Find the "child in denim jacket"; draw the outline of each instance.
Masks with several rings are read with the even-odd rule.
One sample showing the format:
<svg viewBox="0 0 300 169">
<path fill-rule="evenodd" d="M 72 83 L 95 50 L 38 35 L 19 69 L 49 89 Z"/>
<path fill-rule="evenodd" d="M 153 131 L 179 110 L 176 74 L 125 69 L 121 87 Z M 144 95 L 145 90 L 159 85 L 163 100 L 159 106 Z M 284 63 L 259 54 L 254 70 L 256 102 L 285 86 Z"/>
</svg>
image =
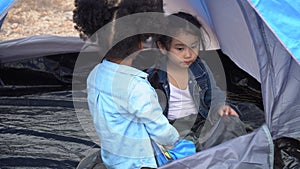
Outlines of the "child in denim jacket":
<svg viewBox="0 0 300 169">
<path fill-rule="evenodd" d="M 153 67 L 147 70 L 149 74 L 148 78 L 151 84 L 156 90 L 158 94 L 161 106 L 164 110 L 164 115 L 168 118 L 170 123 L 179 126 L 175 128 L 181 132 L 181 135 L 186 135 L 197 144 L 200 132 L 208 116 L 210 110 L 214 110 L 218 116 L 228 115 L 239 116 L 235 110 L 225 103 L 225 95 L 216 84 L 213 76 L 207 64 L 198 56 L 199 54 L 200 48 L 205 49 L 204 43 L 203 30 L 197 18 L 187 13 L 181 12 L 169 16 L 169 22 L 167 28 L 172 36 L 161 35 L 155 42 L 158 47 L 162 56 L 159 62 Z"/>
</svg>

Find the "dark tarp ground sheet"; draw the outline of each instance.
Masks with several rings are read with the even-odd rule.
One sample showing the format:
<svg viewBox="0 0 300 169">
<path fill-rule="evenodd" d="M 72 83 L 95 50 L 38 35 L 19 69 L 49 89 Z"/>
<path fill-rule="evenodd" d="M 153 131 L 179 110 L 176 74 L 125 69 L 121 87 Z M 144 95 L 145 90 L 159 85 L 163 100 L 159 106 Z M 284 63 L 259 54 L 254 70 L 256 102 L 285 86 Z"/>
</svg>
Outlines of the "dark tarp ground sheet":
<svg viewBox="0 0 300 169">
<path fill-rule="evenodd" d="M 34 96 L 38 102 L 39 96 L 49 92 L 70 90 L 71 86 L 74 66 L 78 53 L 66 53 L 18 60 L 4 63 L 0 65 L 1 70 L 0 75 L 1 106 L 8 105 L 12 105 L 11 101 L 14 100 L 14 104 L 19 104 L 20 106 L 31 105 L 40 105 L 35 102 L 31 102 L 25 97 L 22 101 L 22 97 L 17 99 L 15 97 L 29 94 Z M 240 113 L 240 119 L 232 117 L 226 117 L 218 118 L 211 116 L 203 129 L 204 133 L 200 138 L 200 145 L 203 150 L 216 146 L 223 142 L 245 134 L 255 131 L 265 122 L 264 118 L 260 85 L 257 81 L 245 72 L 240 69 L 225 55 L 220 50 L 211 53 L 218 53 L 217 57 L 220 57 L 226 74 L 227 92 L 229 102 L 236 106 Z M 274 141 L 275 145 L 275 168 L 294 168 L 299 166 L 299 140 L 287 138 L 281 138 Z M 99 150 L 96 145 L 91 145 L 89 155 L 81 161 L 78 168 L 104 168 L 100 156 Z M 51 104 L 51 98 L 46 102 L 40 100 L 41 104 L 52 106 L 72 107 L 70 101 L 61 102 L 57 101 Z M 203 55 L 209 65 L 211 56 L 210 51 Z M 144 57 L 149 58 L 149 51 L 145 53 L 141 53 L 139 57 Z M 7 151 L 4 156 L 15 156 L 13 152 Z M 150 65 L 141 65 L 137 64 L 142 70 Z M 29 167 L 31 165 L 21 161 L 21 164 Z M 85 79 L 81 80 L 80 85 L 85 84 Z M 1 129 L 3 135 L 7 130 Z M 68 93 L 66 97 L 70 97 L 70 93 Z M 145 63 L 151 64 L 150 61 Z M 61 95 L 65 95 L 63 91 Z M 8 98 L 15 98 L 11 100 Z M 57 96 L 58 98 L 63 96 Z"/>
</svg>

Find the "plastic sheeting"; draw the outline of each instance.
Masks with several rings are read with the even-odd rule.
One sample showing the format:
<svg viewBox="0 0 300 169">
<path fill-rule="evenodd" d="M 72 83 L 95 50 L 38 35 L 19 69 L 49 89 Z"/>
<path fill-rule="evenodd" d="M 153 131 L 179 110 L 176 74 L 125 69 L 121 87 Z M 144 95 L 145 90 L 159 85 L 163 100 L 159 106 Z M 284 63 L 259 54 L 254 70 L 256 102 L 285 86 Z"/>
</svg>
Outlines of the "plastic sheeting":
<svg viewBox="0 0 300 169">
<path fill-rule="evenodd" d="M 274 154 L 275 156 L 274 165 L 274 169 L 295 169 L 300 168 L 300 141 L 292 138 L 285 137 L 281 137 L 283 138 L 276 139 L 274 142 L 275 150 Z"/>
<path fill-rule="evenodd" d="M 72 84 L 74 66 L 78 57 L 78 55 L 84 43 L 84 41 L 78 37 L 41 36 L 30 36 L 30 37 L 0 42 L 0 89 L 1 95 L 21 95 L 39 92 L 70 89 Z M 98 54 L 93 50 L 88 50 L 89 54 L 85 55 L 94 56 Z M 74 84 L 85 84 L 84 78 L 83 81 L 78 81 Z M 94 63 L 98 63 L 98 61 L 94 61 Z M 93 61 L 89 62 L 93 64 Z"/>
</svg>

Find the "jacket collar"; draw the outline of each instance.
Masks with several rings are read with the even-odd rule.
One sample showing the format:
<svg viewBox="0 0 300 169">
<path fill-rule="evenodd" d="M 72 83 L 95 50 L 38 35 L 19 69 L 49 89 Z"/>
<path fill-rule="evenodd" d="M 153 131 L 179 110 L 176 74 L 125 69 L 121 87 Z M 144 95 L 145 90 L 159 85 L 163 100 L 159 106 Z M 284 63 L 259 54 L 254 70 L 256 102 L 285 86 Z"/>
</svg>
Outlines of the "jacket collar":
<svg viewBox="0 0 300 169">
<path fill-rule="evenodd" d="M 199 57 L 197 57 L 195 61 L 192 64 L 189 69 L 190 69 L 191 72 L 193 72 L 193 75 L 195 79 L 197 79 L 204 76 L 206 73 L 206 69 L 203 63 Z"/>
<path fill-rule="evenodd" d="M 124 65 L 114 63 L 109 61 L 105 59 L 105 61 L 104 59 L 102 63 L 104 64 L 103 65 L 110 69 L 113 69 L 118 72 L 126 74 L 133 76 L 138 76 L 146 79 L 148 75 L 148 74 L 142 71 L 132 67 Z"/>
</svg>

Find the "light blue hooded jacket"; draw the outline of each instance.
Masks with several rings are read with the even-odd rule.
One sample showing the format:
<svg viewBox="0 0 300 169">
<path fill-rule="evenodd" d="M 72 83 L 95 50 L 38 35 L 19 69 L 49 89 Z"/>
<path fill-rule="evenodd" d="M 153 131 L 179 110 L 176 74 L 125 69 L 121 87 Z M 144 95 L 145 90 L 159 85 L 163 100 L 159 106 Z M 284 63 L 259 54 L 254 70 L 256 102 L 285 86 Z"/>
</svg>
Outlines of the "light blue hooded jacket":
<svg viewBox="0 0 300 169">
<path fill-rule="evenodd" d="M 173 145 L 178 140 L 179 135 L 176 129 L 171 125 L 163 114 L 155 91 L 147 80 L 148 74 L 132 67 L 118 64 L 105 60 L 96 66 L 89 75 L 87 82 L 87 88 L 89 109 L 92 115 L 95 127 L 101 143 L 101 151 L 102 159 L 107 168 L 114 168 L 131 169 L 145 167 L 157 168 L 152 146 L 151 145 L 151 139 L 160 144 L 165 145 Z"/>
</svg>

